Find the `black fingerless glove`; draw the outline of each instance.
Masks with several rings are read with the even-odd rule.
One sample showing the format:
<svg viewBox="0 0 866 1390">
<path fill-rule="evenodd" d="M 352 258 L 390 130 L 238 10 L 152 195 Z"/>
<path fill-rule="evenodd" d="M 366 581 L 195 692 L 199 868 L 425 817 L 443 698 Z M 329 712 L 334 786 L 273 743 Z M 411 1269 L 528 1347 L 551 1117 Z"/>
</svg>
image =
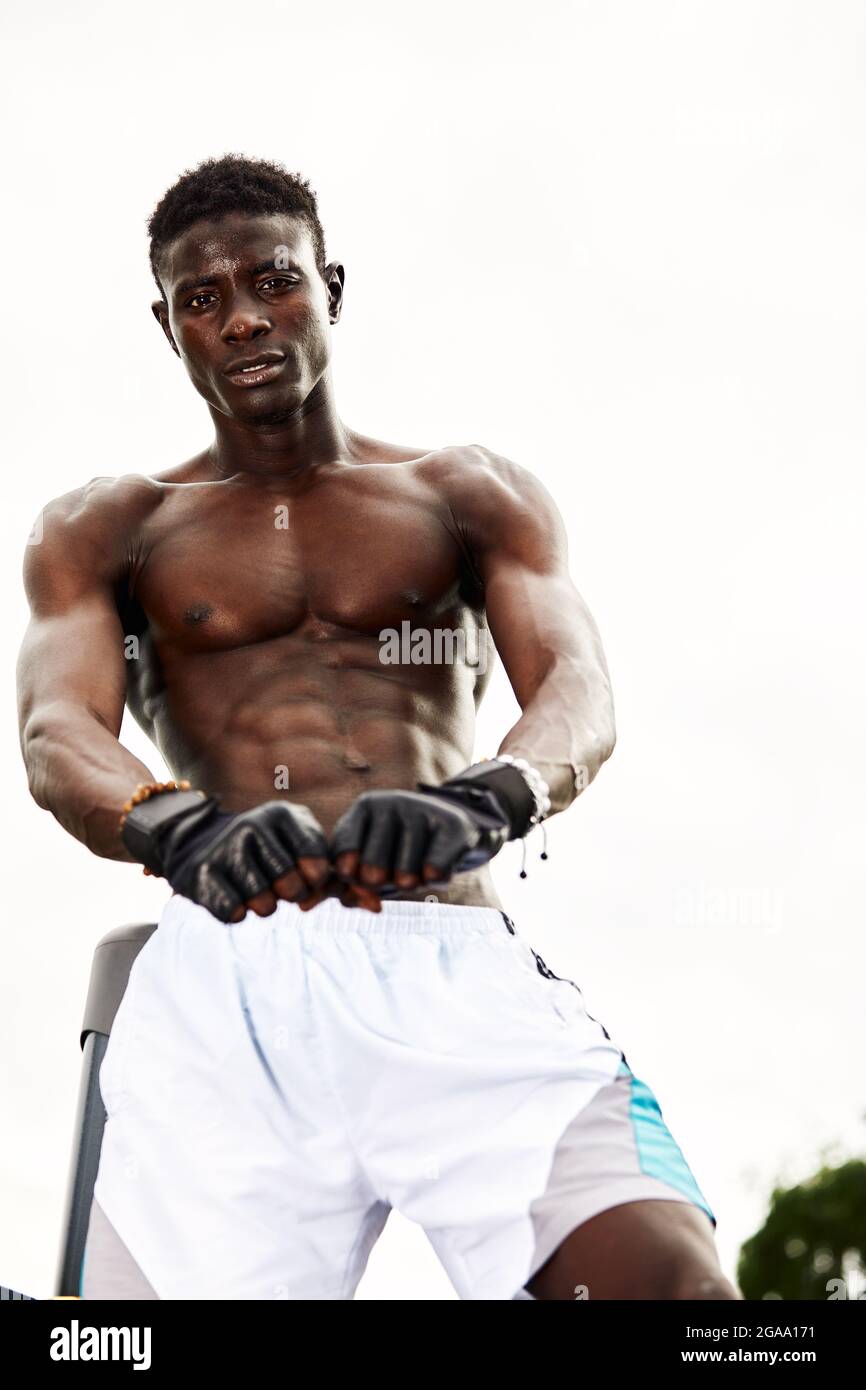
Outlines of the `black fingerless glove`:
<svg viewBox="0 0 866 1390">
<path fill-rule="evenodd" d="M 164 793 L 151 797 L 132 807 L 125 817 L 122 832 L 122 840 L 136 861 L 143 864 L 152 874 L 169 879 L 183 845 L 194 837 L 201 841 L 211 838 L 220 825 L 232 819 L 231 814 L 219 811 L 217 799 L 197 790 Z"/>
<path fill-rule="evenodd" d="M 327 845 L 321 828 L 308 808 L 283 801 L 272 801 L 240 813 L 220 812 L 217 800 L 196 792 L 174 792 L 149 798 L 133 808 L 126 817 L 121 836 L 133 855 L 155 874 L 165 877 L 175 891 L 208 909 L 217 919 L 228 923 L 240 905 L 273 887 L 274 882 L 294 868 L 299 857 L 327 859 Z"/>
<path fill-rule="evenodd" d="M 525 834 L 535 810 L 535 800 L 522 774 L 512 766 L 490 762 L 475 765 L 440 785 L 419 783 L 416 790 L 378 790 L 362 793 L 338 821 L 332 837 L 332 850 L 335 861 L 348 852 L 358 854 L 360 864 L 386 872 L 386 882 L 375 889 L 383 898 L 400 891 L 393 880 L 400 874 L 420 876 L 427 865 L 446 875 L 473 870 L 490 861 L 507 841 Z"/>
<path fill-rule="evenodd" d="M 418 783 L 418 790 L 436 795 L 463 806 L 482 820 L 492 817 L 506 832 L 504 840 L 522 838 L 530 828 L 536 808 L 535 799 L 523 775 L 514 766 L 492 761 L 485 761 L 471 766 L 439 786 Z"/>
</svg>

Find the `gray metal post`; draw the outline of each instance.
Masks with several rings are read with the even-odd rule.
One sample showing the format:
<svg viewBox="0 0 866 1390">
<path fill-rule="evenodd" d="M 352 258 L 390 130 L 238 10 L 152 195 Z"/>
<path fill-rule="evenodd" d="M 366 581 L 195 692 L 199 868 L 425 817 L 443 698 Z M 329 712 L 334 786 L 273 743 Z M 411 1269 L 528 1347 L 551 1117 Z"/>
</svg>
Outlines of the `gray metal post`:
<svg viewBox="0 0 866 1390">
<path fill-rule="evenodd" d="M 156 928 L 156 923 L 125 926 L 114 930 L 100 940 L 95 949 L 80 1039 L 83 1057 L 58 1266 L 55 1287 L 56 1295 L 78 1295 L 81 1269 L 106 1116 L 99 1087 L 99 1071 L 107 1047 L 113 1021 L 125 991 L 133 963 L 142 947 Z"/>
</svg>

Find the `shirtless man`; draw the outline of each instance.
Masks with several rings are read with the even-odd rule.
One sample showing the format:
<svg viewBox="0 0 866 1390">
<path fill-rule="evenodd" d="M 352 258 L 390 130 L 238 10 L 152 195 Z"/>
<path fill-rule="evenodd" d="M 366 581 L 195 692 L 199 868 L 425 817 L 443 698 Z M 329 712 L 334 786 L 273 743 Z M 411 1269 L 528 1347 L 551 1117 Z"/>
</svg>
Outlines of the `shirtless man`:
<svg viewBox="0 0 866 1390">
<path fill-rule="evenodd" d="M 350 1299 L 392 1206 L 423 1226 L 461 1298 L 736 1299 L 716 1256 L 713 1216 L 647 1089 L 601 1025 L 586 1013 L 579 989 L 547 968 L 502 909 L 487 865 L 500 847 L 568 806 L 597 773 L 615 745 L 611 689 L 596 626 L 568 576 L 564 527 L 548 492 L 525 470 L 478 445 L 423 450 L 387 444 L 352 431 L 338 418 L 329 361 L 343 296 L 344 267 L 327 262 L 315 198 L 307 183 L 273 164 L 227 156 L 185 174 L 164 196 L 150 220 L 156 320 L 212 415 L 215 438 L 196 458 L 154 476 L 99 477 L 48 505 L 24 570 L 32 614 L 19 665 L 22 746 L 33 798 L 97 856 L 140 863 L 175 890 L 133 967 L 99 1076 L 107 1117 L 82 1278 L 84 1298 Z M 492 759 L 472 764 L 474 717 L 489 675 L 488 639 L 499 652 L 523 713 Z M 118 741 L 125 701 L 182 787 L 163 787 Z M 392 632 L 409 633 L 415 658 L 394 649 Z"/>
</svg>

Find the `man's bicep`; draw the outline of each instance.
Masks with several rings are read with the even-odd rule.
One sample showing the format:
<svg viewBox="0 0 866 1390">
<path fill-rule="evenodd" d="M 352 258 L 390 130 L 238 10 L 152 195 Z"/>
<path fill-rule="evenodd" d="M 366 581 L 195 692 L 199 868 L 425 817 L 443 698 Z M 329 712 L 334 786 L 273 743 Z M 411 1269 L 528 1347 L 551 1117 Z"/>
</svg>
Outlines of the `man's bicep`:
<svg viewBox="0 0 866 1390">
<path fill-rule="evenodd" d="M 106 564 L 106 552 L 94 547 L 90 537 L 56 531 L 50 536 L 47 531 L 42 544 L 29 551 L 25 561 L 24 581 L 32 615 L 21 647 L 18 664 L 19 710 L 22 726 L 38 712 L 63 705 L 88 711 L 115 734 L 120 730 L 126 691 L 126 666 L 122 627 L 115 599 L 114 585 Z"/>
<path fill-rule="evenodd" d="M 523 703 L 530 698 L 557 660 L 580 664 L 584 660 L 603 661 L 599 631 L 587 606 L 565 569 L 559 565 L 544 569 L 532 568 L 505 553 L 488 557 L 485 591 L 487 619 L 490 633 L 518 699 Z"/>
<path fill-rule="evenodd" d="M 126 696 L 126 666 L 121 625 L 110 595 L 93 595 L 76 600 L 65 613 L 32 617 L 21 648 L 18 665 L 19 710 L 22 727 L 32 718 L 65 708 L 88 712 L 114 734 L 119 734 Z"/>
<path fill-rule="evenodd" d="M 445 481 L 453 512 L 468 542 L 483 585 L 488 628 L 519 701 L 525 705 L 556 662 L 569 663 L 577 686 L 585 670 L 595 683 L 608 680 L 600 636 L 593 617 L 570 577 L 566 527 L 553 497 L 542 482 L 522 466 L 477 445 L 452 459 Z"/>
<path fill-rule="evenodd" d="M 570 576 L 566 528 L 555 501 L 540 480 L 519 465 L 495 457 L 484 493 L 485 509 L 478 505 L 478 565 L 484 587 L 487 620 L 492 636 L 518 698 L 529 698 L 556 659 L 579 657 L 587 639 L 597 638 L 592 619 Z"/>
</svg>

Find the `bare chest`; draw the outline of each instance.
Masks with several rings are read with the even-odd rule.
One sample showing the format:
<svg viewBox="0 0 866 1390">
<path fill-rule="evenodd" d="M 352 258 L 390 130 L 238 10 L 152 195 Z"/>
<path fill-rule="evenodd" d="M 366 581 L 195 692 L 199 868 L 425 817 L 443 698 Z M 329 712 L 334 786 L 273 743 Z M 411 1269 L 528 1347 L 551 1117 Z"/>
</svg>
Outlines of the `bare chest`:
<svg viewBox="0 0 866 1390">
<path fill-rule="evenodd" d="M 321 637 L 346 633 L 374 636 L 386 627 L 454 620 L 459 609 L 480 606 L 480 594 L 467 555 L 434 502 L 405 492 L 348 495 L 343 488 L 321 489 L 303 498 L 283 497 L 273 490 L 257 494 L 213 484 L 173 489 L 148 523 L 132 575 L 133 593 L 156 643 L 192 651 L 220 650 L 281 637 L 303 628 Z"/>
</svg>

